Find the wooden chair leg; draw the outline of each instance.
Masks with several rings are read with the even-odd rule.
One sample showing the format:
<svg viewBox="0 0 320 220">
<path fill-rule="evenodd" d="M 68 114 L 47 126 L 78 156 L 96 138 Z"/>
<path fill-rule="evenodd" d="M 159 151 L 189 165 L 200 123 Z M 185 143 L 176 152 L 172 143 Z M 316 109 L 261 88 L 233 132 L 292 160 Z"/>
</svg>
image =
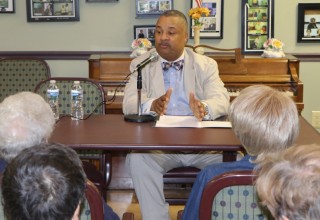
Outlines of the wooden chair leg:
<svg viewBox="0 0 320 220">
<path fill-rule="evenodd" d="M 122 220 L 134 220 L 134 214 L 129 212 L 125 212 L 123 215 Z"/>
<path fill-rule="evenodd" d="M 177 214 L 177 220 L 181 220 L 182 218 L 183 210 L 179 210 Z"/>
<path fill-rule="evenodd" d="M 110 152 L 103 152 L 102 157 L 103 157 L 101 165 L 102 167 L 100 168 L 103 173 L 104 173 L 104 177 L 106 182 L 106 187 L 108 187 L 111 181 L 112 173 L 112 157 Z"/>
</svg>

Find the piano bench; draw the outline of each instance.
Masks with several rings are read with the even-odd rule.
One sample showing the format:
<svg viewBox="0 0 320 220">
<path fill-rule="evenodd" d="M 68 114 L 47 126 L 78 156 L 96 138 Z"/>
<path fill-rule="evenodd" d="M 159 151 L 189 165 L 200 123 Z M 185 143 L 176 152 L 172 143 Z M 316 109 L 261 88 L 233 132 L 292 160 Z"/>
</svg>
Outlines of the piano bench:
<svg viewBox="0 0 320 220">
<path fill-rule="evenodd" d="M 163 177 L 164 183 L 164 185 L 172 184 L 181 185 L 181 187 L 179 187 L 175 190 L 174 188 L 173 190 L 175 193 L 169 195 L 165 195 L 166 201 L 171 205 L 184 205 L 187 201 L 191 188 L 195 180 L 200 169 L 193 167 L 180 167 L 169 170 Z M 182 187 L 187 185 L 191 185 L 190 189 L 185 189 L 181 190 Z M 181 191 L 181 193 L 178 192 Z M 187 193 L 185 192 L 188 191 Z"/>
</svg>

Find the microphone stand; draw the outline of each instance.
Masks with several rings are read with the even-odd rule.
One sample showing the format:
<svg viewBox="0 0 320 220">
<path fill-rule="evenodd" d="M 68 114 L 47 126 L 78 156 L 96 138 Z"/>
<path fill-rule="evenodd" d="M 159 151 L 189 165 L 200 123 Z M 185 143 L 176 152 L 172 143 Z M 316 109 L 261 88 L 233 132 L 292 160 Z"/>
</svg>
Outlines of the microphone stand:
<svg viewBox="0 0 320 220">
<path fill-rule="evenodd" d="M 132 122 L 139 122 L 137 123 L 146 122 L 156 121 L 156 116 L 151 114 L 142 114 L 141 102 L 141 98 L 142 80 L 142 76 L 141 71 L 143 67 L 143 66 L 137 68 L 138 73 L 137 82 L 138 104 L 138 114 L 133 114 L 125 115 L 124 117 L 125 121 Z"/>
</svg>

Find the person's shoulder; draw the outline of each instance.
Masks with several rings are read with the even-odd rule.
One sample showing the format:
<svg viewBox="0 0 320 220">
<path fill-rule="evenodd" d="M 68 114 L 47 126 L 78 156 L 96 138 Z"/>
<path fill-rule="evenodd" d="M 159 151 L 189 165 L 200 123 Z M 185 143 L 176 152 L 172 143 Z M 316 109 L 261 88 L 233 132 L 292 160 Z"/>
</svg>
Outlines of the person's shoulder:
<svg viewBox="0 0 320 220">
<path fill-rule="evenodd" d="M 208 56 L 204 54 L 201 54 L 194 52 L 192 48 L 187 48 L 186 46 L 185 50 L 189 57 L 193 57 L 191 58 L 195 59 L 195 62 L 199 61 L 203 62 L 207 62 L 211 63 L 209 62 L 215 63 L 216 61 Z"/>
<path fill-rule="evenodd" d="M 250 157 L 248 156 L 246 156 L 241 159 L 237 161 L 227 162 L 218 163 L 210 165 L 204 168 L 201 172 L 206 173 L 213 173 L 216 175 L 230 171 L 237 170 L 250 170 L 254 168 L 254 164 L 251 162 L 250 161 Z"/>
</svg>

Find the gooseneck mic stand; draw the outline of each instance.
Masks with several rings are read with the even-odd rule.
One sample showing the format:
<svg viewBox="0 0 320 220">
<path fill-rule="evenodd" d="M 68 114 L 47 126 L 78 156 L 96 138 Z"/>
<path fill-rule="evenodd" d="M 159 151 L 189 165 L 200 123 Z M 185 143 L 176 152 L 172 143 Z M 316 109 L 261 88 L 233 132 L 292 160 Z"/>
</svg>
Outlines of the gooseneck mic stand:
<svg viewBox="0 0 320 220">
<path fill-rule="evenodd" d="M 147 114 L 142 114 L 141 99 L 142 80 L 142 76 L 141 71 L 143 67 L 144 66 L 141 66 L 137 68 L 138 75 L 137 78 L 137 84 L 138 102 L 138 114 L 133 114 L 125 115 L 124 117 L 125 121 L 134 122 L 139 122 L 137 123 L 145 122 L 149 122 L 157 120 L 155 115 Z"/>
</svg>

